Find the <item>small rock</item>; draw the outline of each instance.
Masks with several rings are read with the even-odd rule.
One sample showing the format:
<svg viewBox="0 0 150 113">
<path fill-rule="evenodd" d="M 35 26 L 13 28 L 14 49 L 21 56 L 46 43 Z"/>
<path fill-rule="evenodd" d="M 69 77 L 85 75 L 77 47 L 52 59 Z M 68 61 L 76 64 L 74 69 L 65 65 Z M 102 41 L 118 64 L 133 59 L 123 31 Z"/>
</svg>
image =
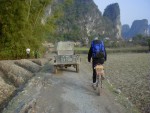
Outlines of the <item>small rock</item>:
<svg viewBox="0 0 150 113">
<path fill-rule="evenodd" d="M 114 88 L 114 92 L 118 94 L 121 94 L 121 90 L 119 89 Z"/>
</svg>

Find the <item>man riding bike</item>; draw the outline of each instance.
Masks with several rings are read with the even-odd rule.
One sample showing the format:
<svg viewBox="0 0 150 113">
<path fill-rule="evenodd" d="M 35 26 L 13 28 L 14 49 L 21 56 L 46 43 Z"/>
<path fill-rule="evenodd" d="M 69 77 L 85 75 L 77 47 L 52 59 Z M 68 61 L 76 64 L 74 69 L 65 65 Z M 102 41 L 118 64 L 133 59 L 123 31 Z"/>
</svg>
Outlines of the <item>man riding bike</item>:
<svg viewBox="0 0 150 113">
<path fill-rule="evenodd" d="M 92 58 L 92 62 L 93 74 L 93 85 L 95 88 L 96 84 L 96 70 L 94 68 L 97 64 L 101 64 L 101 65 L 105 63 L 103 62 L 107 60 L 107 55 L 103 41 L 99 40 L 98 41 L 98 37 L 95 37 L 91 44 L 91 46 L 88 53 L 88 62 L 91 62 L 91 58 Z M 101 79 L 105 79 L 104 78 L 102 75 L 103 78 Z"/>
</svg>

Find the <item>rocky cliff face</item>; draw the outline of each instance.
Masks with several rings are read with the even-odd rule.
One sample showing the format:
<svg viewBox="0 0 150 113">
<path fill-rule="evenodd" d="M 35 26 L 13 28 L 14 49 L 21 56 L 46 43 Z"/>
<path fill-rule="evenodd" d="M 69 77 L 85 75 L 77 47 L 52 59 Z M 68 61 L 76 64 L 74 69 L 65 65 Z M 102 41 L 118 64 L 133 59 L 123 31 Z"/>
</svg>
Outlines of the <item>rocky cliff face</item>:
<svg viewBox="0 0 150 113">
<path fill-rule="evenodd" d="M 122 30 L 121 34 L 122 32 L 122 36 L 125 40 L 128 36 L 128 34 L 130 30 L 130 26 L 127 24 L 123 25 L 122 26 Z"/>
<path fill-rule="evenodd" d="M 146 19 L 142 19 L 144 20 L 135 20 L 132 25 L 130 31 L 129 35 L 131 36 L 129 37 L 132 37 L 136 35 L 137 34 L 147 35 L 148 33 L 148 20 Z"/>
<path fill-rule="evenodd" d="M 132 24 L 132 25 L 130 29 L 126 29 L 125 26 L 127 25 L 123 25 L 122 28 L 122 36 L 125 38 L 131 38 L 139 34 L 140 34 L 144 36 L 149 36 L 150 35 L 148 21 L 147 19 L 142 19 L 144 20 L 135 20 Z"/>
<path fill-rule="evenodd" d="M 102 14 L 99 10 L 98 8 L 93 1 L 94 0 L 72 0 L 71 4 L 64 6 L 64 15 L 57 23 L 59 27 L 58 26 L 57 34 L 58 36 L 63 37 L 66 39 L 76 40 L 85 39 L 90 38 L 88 37 L 98 36 L 114 38 L 114 37 L 119 38 L 121 37 L 121 31 L 120 24 L 121 26 L 120 19 L 120 12 L 118 4 L 111 5 L 114 9 L 109 8 L 109 6 L 108 5 L 108 9 L 105 10 L 109 12 L 109 14 L 108 12 L 106 17 L 106 15 L 102 16 Z M 62 0 L 56 0 L 57 4 L 62 4 L 65 2 Z M 111 12 L 111 9 L 115 15 L 113 18 L 113 19 L 109 17 L 113 16 Z M 116 9 L 118 10 L 113 10 Z"/>
<path fill-rule="evenodd" d="M 120 9 L 118 3 L 113 3 L 115 4 L 109 4 L 111 5 L 107 6 L 104 12 L 103 16 L 107 18 L 112 22 L 114 29 L 115 31 L 116 29 L 116 33 L 115 36 L 117 39 L 121 38 L 121 29 L 120 14 Z"/>
</svg>

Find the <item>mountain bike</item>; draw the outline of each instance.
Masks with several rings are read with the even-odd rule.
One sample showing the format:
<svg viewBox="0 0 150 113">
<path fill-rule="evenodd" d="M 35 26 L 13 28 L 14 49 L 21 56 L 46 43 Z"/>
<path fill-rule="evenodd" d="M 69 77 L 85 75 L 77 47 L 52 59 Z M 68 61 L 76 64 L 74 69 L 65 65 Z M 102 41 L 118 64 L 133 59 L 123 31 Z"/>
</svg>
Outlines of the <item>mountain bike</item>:
<svg viewBox="0 0 150 113">
<path fill-rule="evenodd" d="M 99 64 L 95 66 L 96 74 L 96 89 L 99 96 L 101 95 L 102 91 L 102 82 L 104 79 L 103 75 L 104 77 L 104 69 L 103 65 Z"/>
</svg>

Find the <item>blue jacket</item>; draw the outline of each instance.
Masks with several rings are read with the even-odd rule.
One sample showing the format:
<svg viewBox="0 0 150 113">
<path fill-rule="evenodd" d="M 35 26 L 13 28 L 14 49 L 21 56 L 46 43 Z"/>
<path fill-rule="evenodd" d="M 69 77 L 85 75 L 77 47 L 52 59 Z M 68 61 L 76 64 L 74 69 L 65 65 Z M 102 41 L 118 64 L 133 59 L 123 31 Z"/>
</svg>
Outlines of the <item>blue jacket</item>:
<svg viewBox="0 0 150 113">
<path fill-rule="evenodd" d="M 105 60 L 106 62 L 107 59 L 107 54 L 105 49 L 105 45 L 104 47 L 104 59 L 98 58 L 93 58 L 93 62 L 103 64 Z M 92 51 L 92 47 L 90 47 L 88 54 L 88 62 L 90 62 L 92 57 L 93 52 Z M 99 43 L 100 40 L 94 40 L 93 42 L 95 43 Z"/>
</svg>

